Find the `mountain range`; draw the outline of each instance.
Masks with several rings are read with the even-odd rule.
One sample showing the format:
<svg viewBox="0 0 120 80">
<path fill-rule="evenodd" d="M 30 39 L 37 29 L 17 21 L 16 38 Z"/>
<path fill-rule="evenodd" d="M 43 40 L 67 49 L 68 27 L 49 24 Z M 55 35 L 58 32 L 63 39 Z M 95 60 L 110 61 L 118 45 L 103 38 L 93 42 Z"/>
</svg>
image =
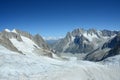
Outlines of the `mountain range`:
<svg viewBox="0 0 120 80">
<path fill-rule="evenodd" d="M 7 29 L 6 29 L 1 32 L 0 33 L 0 44 L 8 49 L 12 51 L 17 52 L 21 54 L 31 53 L 32 55 L 33 53 L 36 55 L 45 55 L 51 57 L 52 57 L 52 55 L 56 53 L 57 54 L 63 53 L 68 54 L 66 53 L 79 54 L 86 54 L 86 57 L 85 55 L 84 60 L 96 61 L 100 61 L 106 59 L 107 57 L 114 56 L 120 54 L 120 31 L 101 30 L 90 29 L 86 30 L 82 28 L 79 28 L 72 31 L 73 32 L 68 32 L 64 38 L 54 41 L 53 42 L 49 41 L 46 42 L 39 34 L 33 35 L 27 32 L 16 29 L 14 29 L 11 31 Z"/>
<path fill-rule="evenodd" d="M 68 32 L 66 36 L 63 38 L 58 40 L 52 41 L 48 41 L 46 42 L 39 34 L 33 35 L 28 32 L 22 31 L 17 29 L 13 29 L 11 32 L 8 28 L 0 32 L 0 80 L 119 80 L 120 78 L 120 31 L 99 30 L 91 29 L 87 30 L 83 29 L 79 28 L 81 29 L 76 29 L 71 32 Z M 68 54 L 72 54 L 72 56 L 68 56 L 60 55 L 61 53 Z M 82 57 L 81 59 L 78 57 Z M 76 55 L 78 56 L 73 56 Z M 84 55 L 86 56 L 81 56 Z"/>
<path fill-rule="evenodd" d="M 68 32 L 64 38 L 59 40 L 52 44 L 51 48 L 55 50 L 58 53 L 68 53 L 79 54 L 83 53 L 86 54 L 85 60 L 98 61 L 105 59 L 107 57 L 112 56 L 118 54 L 119 54 L 119 45 L 120 41 L 119 43 L 120 36 L 119 38 L 120 31 L 116 31 L 104 30 L 100 30 L 90 29 L 86 30 L 82 28 L 79 28 L 72 31 L 73 32 Z M 116 51 L 117 49 L 117 53 L 114 53 L 114 51 Z"/>
</svg>

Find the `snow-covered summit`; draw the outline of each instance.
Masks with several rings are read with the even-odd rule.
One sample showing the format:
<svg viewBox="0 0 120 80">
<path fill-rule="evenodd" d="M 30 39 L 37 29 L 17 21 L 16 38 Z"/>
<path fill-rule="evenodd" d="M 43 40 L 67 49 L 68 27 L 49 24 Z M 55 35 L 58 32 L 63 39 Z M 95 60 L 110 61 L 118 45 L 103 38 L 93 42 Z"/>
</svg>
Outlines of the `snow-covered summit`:
<svg viewBox="0 0 120 80">
<path fill-rule="evenodd" d="M 9 29 L 4 29 L 4 31 L 9 32 L 15 32 L 16 34 L 16 29 L 11 30 Z"/>
<path fill-rule="evenodd" d="M 6 32 L 12 32 L 8 29 L 5 29 Z"/>
</svg>

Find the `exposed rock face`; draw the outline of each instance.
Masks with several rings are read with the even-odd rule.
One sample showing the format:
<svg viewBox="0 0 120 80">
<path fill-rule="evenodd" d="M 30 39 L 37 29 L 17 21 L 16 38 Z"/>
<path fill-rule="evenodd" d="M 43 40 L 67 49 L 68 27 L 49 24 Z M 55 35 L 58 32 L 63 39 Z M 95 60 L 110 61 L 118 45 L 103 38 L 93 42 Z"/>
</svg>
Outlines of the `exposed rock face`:
<svg viewBox="0 0 120 80">
<path fill-rule="evenodd" d="M 59 52 L 63 52 L 78 53 L 90 53 L 90 52 L 95 50 L 105 43 L 107 41 L 117 34 L 118 34 L 118 31 L 114 31 L 104 30 L 101 31 L 93 29 L 86 30 L 82 29 L 76 29 L 71 32 L 68 32 L 65 38 L 62 39 L 55 43 L 52 48 Z"/>
<path fill-rule="evenodd" d="M 106 49 L 100 50 L 102 49 L 97 49 L 87 55 L 85 58 L 85 60 L 94 61 L 99 61 L 103 60 L 103 58 L 107 55 L 109 54 L 107 52 L 111 49 Z"/>
<path fill-rule="evenodd" d="M 87 55 L 85 59 L 87 60 L 94 61 L 100 61 L 107 58 L 108 57 L 114 56 L 120 54 L 120 34 L 119 34 L 112 39 L 105 43 L 100 49 L 96 50 L 95 51 L 90 53 L 90 54 Z"/>
<path fill-rule="evenodd" d="M 33 40 L 39 47 L 49 50 L 49 48 L 47 44 L 39 34 L 36 34 L 33 38 Z"/>
<path fill-rule="evenodd" d="M 107 58 L 108 57 L 114 56 L 120 54 L 120 34 L 118 34 L 118 35 L 109 42 L 108 41 L 107 47 L 110 48 L 111 48 L 111 49 L 106 56 L 105 55 L 103 59 Z"/>
<path fill-rule="evenodd" d="M 103 45 L 102 49 L 107 48 L 113 48 L 120 43 L 120 35 L 118 34 L 117 36 L 107 42 Z"/>
<path fill-rule="evenodd" d="M 21 36 L 20 38 L 20 34 L 17 34 L 12 32 L 2 31 L 1 34 L 1 36 L 3 36 L 8 39 L 14 38 L 18 40 L 18 41 L 22 41 Z"/>
<path fill-rule="evenodd" d="M 65 52 L 78 53 L 85 53 L 92 50 L 93 49 L 93 45 L 91 44 L 86 44 L 85 41 L 88 42 L 89 42 L 88 39 L 87 39 L 82 35 L 80 36 L 75 36 L 74 42 L 70 43 L 69 48 L 66 49 Z"/>
<path fill-rule="evenodd" d="M 119 31 L 111 31 L 107 30 L 103 30 L 101 31 L 103 36 L 107 36 L 111 37 L 111 36 L 119 33 Z"/>
<path fill-rule="evenodd" d="M 1 33 L 0 35 L 0 44 L 2 45 L 8 49 L 12 51 L 18 52 L 21 53 L 23 53 L 17 49 L 11 42 L 8 38 L 7 39 L 5 35 L 4 37 Z"/>
<path fill-rule="evenodd" d="M 55 44 L 55 45 L 53 46 L 55 50 L 57 50 L 59 52 L 63 51 L 66 45 L 68 45 L 68 42 L 70 42 L 72 40 L 71 33 L 68 32 L 65 38 L 58 41 L 58 43 Z M 59 43 L 59 44 L 58 44 Z"/>
<path fill-rule="evenodd" d="M 23 31 L 21 31 L 17 29 L 14 30 L 17 32 L 17 33 L 30 39 L 33 39 L 33 37 L 30 33 Z"/>
</svg>

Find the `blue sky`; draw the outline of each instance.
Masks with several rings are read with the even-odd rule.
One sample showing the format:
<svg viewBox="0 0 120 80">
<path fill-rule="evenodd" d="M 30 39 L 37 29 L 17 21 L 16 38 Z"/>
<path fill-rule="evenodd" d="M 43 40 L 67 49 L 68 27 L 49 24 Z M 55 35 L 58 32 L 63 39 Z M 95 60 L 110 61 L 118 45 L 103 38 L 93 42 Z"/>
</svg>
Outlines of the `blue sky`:
<svg viewBox="0 0 120 80">
<path fill-rule="evenodd" d="M 99 29 L 120 30 L 120 0 L 0 0 L 0 30 L 2 30 L 6 28 L 11 29 L 11 30 L 15 28 L 30 32 L 30 33 L 34 34 L 38 33 L 43 36 L 46 37 L 50 36 L 55 37 L 59 36 L 57 37 L 64 36 L 68 31 L 72 31 L 73 29 L 81 27 L 86 29 L 93 28 Z"/>
</svg>

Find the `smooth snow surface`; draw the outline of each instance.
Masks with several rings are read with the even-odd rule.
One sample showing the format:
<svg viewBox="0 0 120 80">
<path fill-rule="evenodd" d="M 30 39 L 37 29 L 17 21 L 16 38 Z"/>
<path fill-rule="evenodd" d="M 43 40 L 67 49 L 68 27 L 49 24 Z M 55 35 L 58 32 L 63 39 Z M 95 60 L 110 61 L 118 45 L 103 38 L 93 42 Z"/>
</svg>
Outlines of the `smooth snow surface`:
<svg viewBox="0 0 120 80">
<path fill-rule="evenodd" d="M 18 50 L 23 52 L 24 53 L 32 53 L 33 49 L 34 51 L 35 46 L 39 48 L 33 41 L 26 37 L 22 36 L 21 37 L 23 41 L 21 41 L 21 42 L 13 38 L 9 40 L 13 43 L 13 44 Z"/>
<path fill-rule="evenodd" d="M 107 66 L 107 64 L 96 63 L 85 61 L 79 61 L 74 58 L 72 58 L 68 61 L 53 59 L 47 57 L 31 55 L 21 55 L 21 54 L 10 51 L 5 48 L 1 46 L 0 47 L 0 80 L 120 80 L 120 67 L 118 66 L 114 67 L 111 65 Z"/>
</svg>

